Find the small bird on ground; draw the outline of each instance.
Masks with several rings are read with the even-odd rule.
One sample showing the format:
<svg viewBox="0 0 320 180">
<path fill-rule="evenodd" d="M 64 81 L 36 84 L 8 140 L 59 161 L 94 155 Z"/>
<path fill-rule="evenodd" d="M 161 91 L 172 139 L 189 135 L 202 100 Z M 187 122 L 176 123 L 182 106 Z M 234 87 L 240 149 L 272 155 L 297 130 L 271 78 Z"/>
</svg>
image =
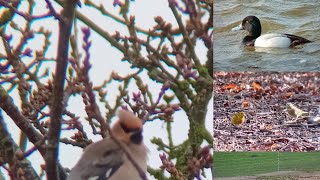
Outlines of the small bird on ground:
<svg viewBox="0 0 320 180">
<path fill-rule="evenodd" d="M 142 180 L 138 172 L 126 155 L 122 148 L 116 144 L 112 138 L 108 136 L 108 137 L 92 144 L 85 148 L 84 152 L 79 161 L 71 171 L 67 180 L 87 180 L 93 178 L 100 180 Z M 119 119 L 111 130 L 116 137 L 125 145 L 126 145 L 131 155 L 141 168 L 146 172 L 147 168 L 147 158 L 148 148 L 143 144 L 142 128 L 143 126 L 142 121 L 131 112 L 123 110 L 119 111 Z"/>
<path fill-rule="evenodd" d="M 309 116 L 309 112 L 304 111 L 295 106 L 291 103 L 287 103 L 286 107 L 287 111 L 290 116 L 295 118 L 296 121 L 299 117 L 304 116 Z"/>
<path fill-rule="evenodd" d="M 244 123 L 245 121 L 245 113 L 243 112 L 237 112 L 233 114 L 232 113 L 231 119 L 231 123 L 236 126 L 238 126 Z"/>
</svg>

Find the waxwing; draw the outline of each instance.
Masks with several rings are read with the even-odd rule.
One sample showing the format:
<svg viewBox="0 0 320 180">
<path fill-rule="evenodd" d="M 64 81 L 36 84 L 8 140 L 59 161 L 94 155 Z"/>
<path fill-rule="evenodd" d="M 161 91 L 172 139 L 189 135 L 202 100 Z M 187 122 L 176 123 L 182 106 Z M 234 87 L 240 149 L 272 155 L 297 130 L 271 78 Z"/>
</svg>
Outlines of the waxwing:
<svg viewBox="0 0 320 180">
<path fill-rule="evenodd" d="M 80 159 L 71 171 L 67 180 L 78 180 L 97 179 L 101 180 L 105 179 L 112 180 L 142 180 L 138 172 L 121 148 L 116 143 L 112 138 L 108 136 L 100 141 L 93 143 L 86 147 Z M 147 156 L 148 150 L 143 141 L 142 131 L 143 127 L 142 121 L 131 112 L 123 110 L 119 110 L 119 120 L 114 125 L 111 130 L 116 137 L 126 146 L 132 156 L 142 169 L 146 172 L 147 168 Z"/>
</svg>

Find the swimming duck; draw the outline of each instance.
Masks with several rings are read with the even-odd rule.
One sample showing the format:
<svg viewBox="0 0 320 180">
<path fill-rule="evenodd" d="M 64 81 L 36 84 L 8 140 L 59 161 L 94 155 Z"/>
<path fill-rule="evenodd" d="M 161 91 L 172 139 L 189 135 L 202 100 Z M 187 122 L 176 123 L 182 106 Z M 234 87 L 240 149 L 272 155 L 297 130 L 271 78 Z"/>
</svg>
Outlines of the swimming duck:
<svg viewBox="0 0 320 180">
<path fill-rule="evenodd" d="M 272 33 L 261 35 L 261 24 L 259 19 L 255 16 L 249 16 L 245 17 L 240 25 L 236 27 L 232 28 L 232 31 L 241 30 L 245 30 L 249 32 L 249 34 L 244 38 L 242 43 L 246 45 L 246 46 L 265 47 L 271 47 L 284 48 L 293 47 L 297 45 L 313 42 L 311 41 L 306 39 L 295 35 L 288 34 Z"/>
</svg>

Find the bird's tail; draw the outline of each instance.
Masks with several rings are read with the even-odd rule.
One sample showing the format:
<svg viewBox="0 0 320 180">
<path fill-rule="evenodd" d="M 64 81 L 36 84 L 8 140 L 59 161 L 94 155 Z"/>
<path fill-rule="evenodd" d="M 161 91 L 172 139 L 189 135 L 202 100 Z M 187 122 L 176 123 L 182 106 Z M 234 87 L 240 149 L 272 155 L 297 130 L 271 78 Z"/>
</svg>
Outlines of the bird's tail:
<svg viewBox="0 0 320 180">
<path fill-rule="evenodd" d="M 303 112 L 301 116 L 306 117 L 310 116 L 309 115 L 309 112 Z"/>
</svg>

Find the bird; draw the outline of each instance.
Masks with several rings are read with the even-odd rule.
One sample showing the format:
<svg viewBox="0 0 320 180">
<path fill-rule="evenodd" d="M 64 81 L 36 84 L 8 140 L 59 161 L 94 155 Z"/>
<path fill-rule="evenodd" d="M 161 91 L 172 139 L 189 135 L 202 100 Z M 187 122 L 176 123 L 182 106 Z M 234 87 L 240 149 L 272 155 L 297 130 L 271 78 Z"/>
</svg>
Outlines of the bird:
<svg viewBox="0 0 320 180">
<path fill-rule="evenodd" d="M 248 16 L 243 19 L 241 24 L 239 26 L 232 28 L 232 31 L 242 30 L 246 30 L 250 33 L 243 39 L 242 43 L 247 46 L 264 47 L 284 48 L 293 47 L 298 45 L 313 42 L 309 40 L 302 37 L 290 34 L 272 33 L 261 35 L 261 24 L 259 19 L 255 16 Z"/>
<path fill-rule="evenodd" d="M 86 147 L 80 159 L 71 170 L 67 179 L 68 180 L 86 180 L 90 178 L 96 178 L 100 180 L 123 180 L 127 179 L 134 180 L 142 180 L 136 168 L 127 157 L 123 149 L 109 136 L 107 137 Z M 121 143 L 125 145 L 137 164 L 146 172 L 148 155 L 149 150 L 145 145 L 143 141 L 143 134 L 142 136 L 143 126 L 142 121 L 130 111 L 120 110 L 118 114 L 119 119 L 111 129 L 113 134 Z"/>
<path fill-rule="evenodd" d="M 288 114 L 296 120 L 300 117 L 303 116 L 309 116 L 309 112 L 304 111 L 295 106 L 291 103 L 287 103 L 286 108 Z"/>
<path fill-rule="evenodd" d="M 231 123 L 236 126 L 238 126 L 244 123 L 245 119 L 245 113 L 243 112 L 237 112 L 231 115 Z"/>
</svg>

